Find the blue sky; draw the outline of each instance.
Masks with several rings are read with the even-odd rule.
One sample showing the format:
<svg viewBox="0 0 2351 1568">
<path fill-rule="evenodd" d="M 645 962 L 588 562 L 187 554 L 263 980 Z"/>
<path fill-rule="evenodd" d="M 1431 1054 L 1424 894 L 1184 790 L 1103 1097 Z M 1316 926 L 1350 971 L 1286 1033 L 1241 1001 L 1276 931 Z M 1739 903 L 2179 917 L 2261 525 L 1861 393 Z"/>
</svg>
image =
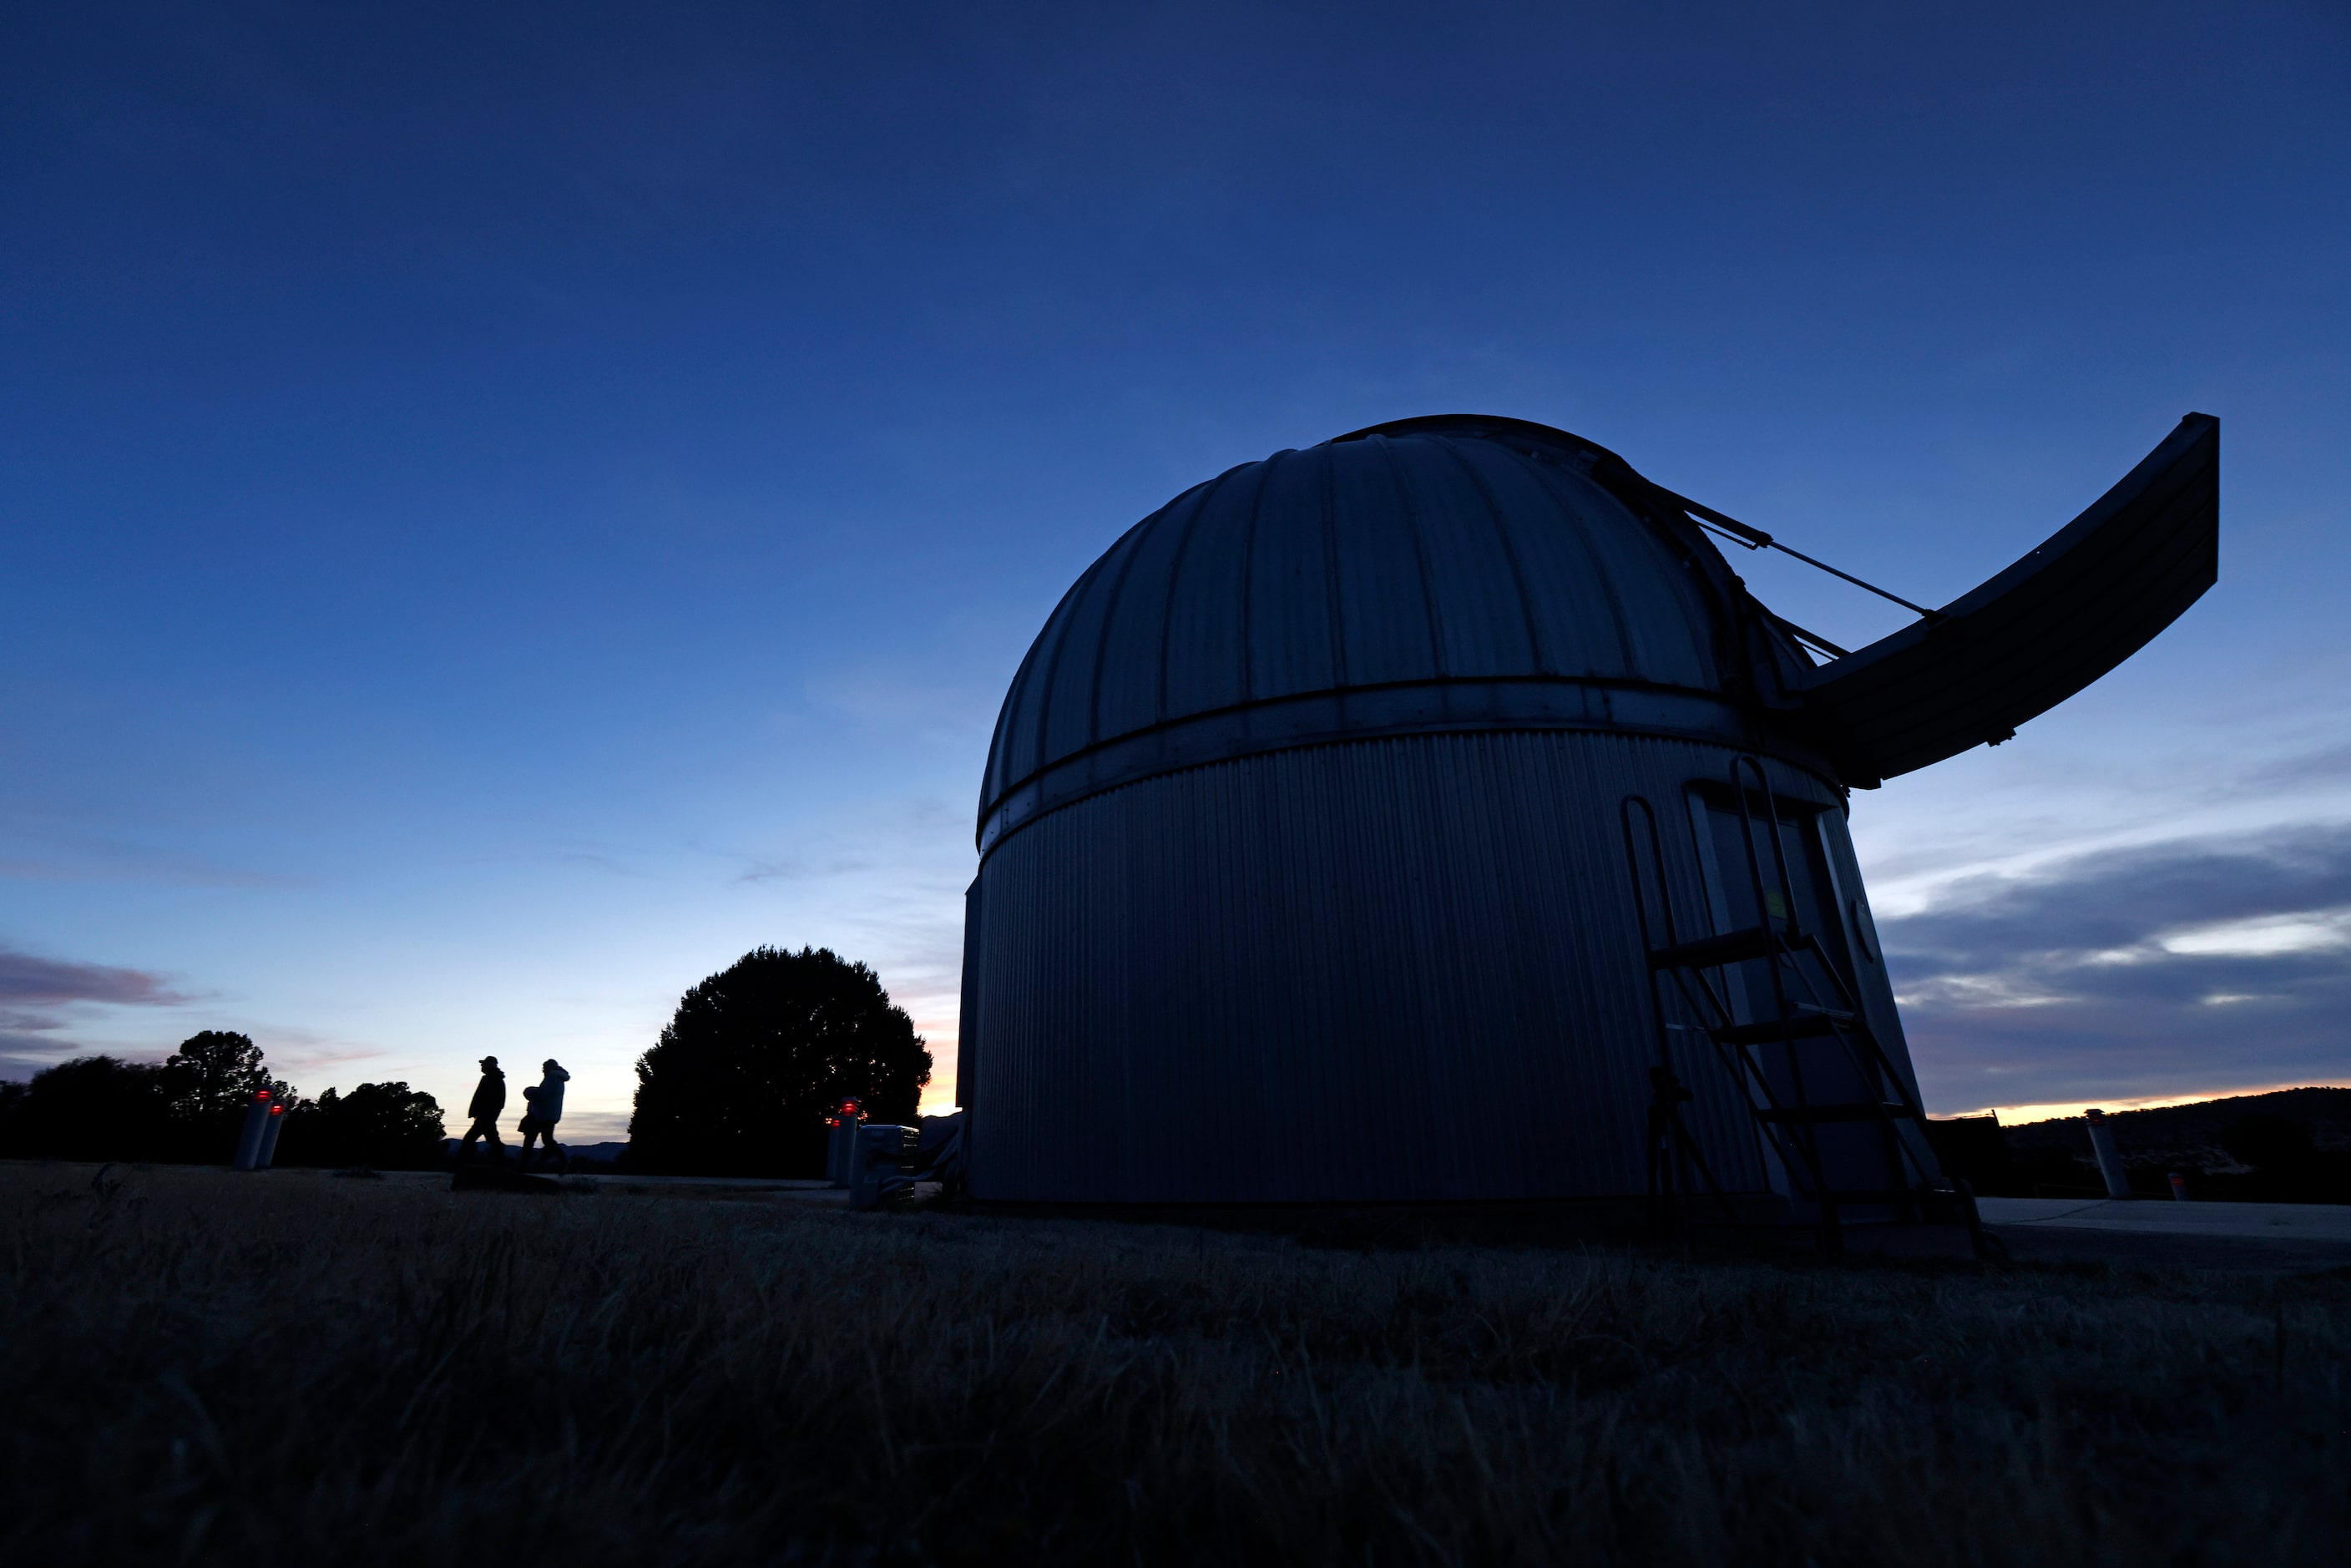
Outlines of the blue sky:
<svg viewBox="0 0 2351 1568">
<path fill-rule="evenodd" d="M 825 945 L 872 962 L 952 1068 L 960 914 L 982 758 L 1003 686 L 1062 589 L 1136 517 L 1228 465 L 1390 417 L 1476 410 L 1551 422 L 1611 445 L 1656 479 L 1927 603 L 1956 597 L 2070 518 L 2193 408 L 2224 420 L 2222 583 L 2149 650 L 2015 740 L 1855 797 L 1855 822 L 1932 1109 L 2122 1101 L 2351 1077 L 2351 660 L 2342 633 L 2351 401 L 2351 20 L 2338 5 L 1989 6 L 18 6 L 0 45 L 0 1072 L 97 1049 L 152 1056 L 200 1027 L 245 1029 L 306 1092 L 396 1076 L 461 1105 L 477 1054 L 570 1064 L 576 1135 L 618 1132 L 642 1051 L 687 987 L 758 942 Z M 1894 629 L 1901 613 L 1791 565 L 1740 558 L 1775 608 L 1849 644 Z"/>
</svg>

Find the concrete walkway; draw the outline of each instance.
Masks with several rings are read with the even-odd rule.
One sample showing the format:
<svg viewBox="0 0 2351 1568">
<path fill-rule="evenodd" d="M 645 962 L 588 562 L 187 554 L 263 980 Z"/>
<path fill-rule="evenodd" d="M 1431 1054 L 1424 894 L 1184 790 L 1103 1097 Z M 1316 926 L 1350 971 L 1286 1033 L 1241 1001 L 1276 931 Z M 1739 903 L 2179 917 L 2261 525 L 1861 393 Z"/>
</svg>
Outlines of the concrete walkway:
<svg viewBox="0 0 2351 1568">
<path fill-rule="evenodd" d="M 529 1174 L 571 1186 L 575 1191 L 622 1196 L 721 1197 L 847 1206 L 849 1193 L 824 1181 L 810 1179 L 672 1176 L 601 1172 L 571 1174 L 536 1167 Z M 447 1171 L 380 1172 L 384 1179 L 423 1186 L 447 1188 L 451 1174 Z"/>
<path fill-rule="evenodd" d="M 850 1192 L 821 1180 L 735 1177 L 674 1176 L 622 1174 L 580 1177 L 603 1193 L 639 1196 L 684 1196 L 692 1195 L 751 1197 L 768 1200 L 848 1206 Z"/>
<path fill-rule="evenodd" d="M 2155 1199 L 2043 1199 L 1987 1197 L 1977 1200 L 1981 1218 L 1989 1225 L 2032 1228 L 2115 1231 L 2151 1236 L 2224 1237 L 2255 1241 L 2351 1241 L 2351 1205 L 2194 1202 Z"/>
</svg>

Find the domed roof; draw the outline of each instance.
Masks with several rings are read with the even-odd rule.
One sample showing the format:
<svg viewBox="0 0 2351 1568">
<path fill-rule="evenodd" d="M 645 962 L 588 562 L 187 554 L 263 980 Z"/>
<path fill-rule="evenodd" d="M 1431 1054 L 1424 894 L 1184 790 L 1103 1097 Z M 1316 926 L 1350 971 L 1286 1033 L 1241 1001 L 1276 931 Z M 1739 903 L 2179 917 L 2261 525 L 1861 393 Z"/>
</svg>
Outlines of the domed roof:
<svg viewBox="0 0 2351 1568">
<path fill-rule="evenodd" d="M 1023 662 L 998 722 L 982 791 L 981 845 L 1038 810 L 1149 773 L 1270 747 L 1358 735 L 1508 722 L 1572 722 L 1616 692 L 1638 712 L 1609 727 L 1637 727 L 1675 693 L 1708 694 L 1717 710 L 1739 640 L 1724 635 L 1737 581 L 1698 530 L 1668 508 L 1635 508 L 1648 486 L 1605 449 L 1544 426 L 1484 416 L 1445 416 L 1393 423 L 1238 466 L 1184 493 L 1123 535 L 1064 596 Z"/>
</svg>

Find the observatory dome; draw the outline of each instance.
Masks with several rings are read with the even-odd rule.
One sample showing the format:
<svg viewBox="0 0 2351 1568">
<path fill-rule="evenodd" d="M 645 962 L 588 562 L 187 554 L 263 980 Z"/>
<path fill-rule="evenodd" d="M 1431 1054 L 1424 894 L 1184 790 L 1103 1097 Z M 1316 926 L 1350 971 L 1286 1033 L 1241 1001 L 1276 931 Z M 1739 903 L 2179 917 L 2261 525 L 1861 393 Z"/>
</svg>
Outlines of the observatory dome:
<svg viewBox="0 0 2351 1568">
<path fill-rule="evenodd" d="M 1740 595 L 1716 551 L 1685 519 L 1637 514 L 1623 493 L 1644 483 L 1612 455 L 1543 425 L 1482 416 L 1440 416 L 1393 423 L 1238 466 L 1186 492 L 1126 532 L 1069 591 L 1031 648 L 1007 695 L 983 779 L 981 848 L 1032 816 L 1072 800 L 1176 768 L 1340 738 L 1493 727 L 1593 727 L 1726 738 L 1721 695 L 1746 662 L 1732 621 Z M 1779 659 L 1801 659 L 1780 637 L 1768 636 Z"/>
<path fill-rule="evenodd" d="M 1185 493 L 1119 538 L 1053 611 L 1005 698 L 981 788 L 978 872 L 967 892 L 956 1080 L 970 1194 L 984 1202 L 1173 1205 L 1562 1201 L 1750 1204 L 1834 1239 L 1844 1224 L 1923 1215 L 1940 1179 L 1846 822 L 1847 791 L 2005 737 L 2130 653 L 2210 584 L 2217 532 L 2217 425 L 2197 415 L 2076 521 L 1982 588 L 1852 654 L 1789 625 L 1750 595 L 1702 528 L 1761 549 L 1771 537 L 1662 488 L 1579 436 L 1508 418 L 1452 415 L 1389 423 L 1237 467 Z"/>
</svg>

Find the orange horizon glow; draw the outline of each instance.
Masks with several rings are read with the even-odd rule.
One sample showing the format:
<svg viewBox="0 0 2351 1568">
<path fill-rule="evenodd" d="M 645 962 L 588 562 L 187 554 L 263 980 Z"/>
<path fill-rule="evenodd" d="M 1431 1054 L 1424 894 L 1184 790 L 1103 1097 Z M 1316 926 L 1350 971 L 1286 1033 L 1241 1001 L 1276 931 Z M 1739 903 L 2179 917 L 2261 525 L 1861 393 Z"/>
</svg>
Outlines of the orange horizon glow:
<svg viewBox="0 0 2351 1568">
<path fill-rule="evenodd" d="M 1947 1114 L 1970 1116 L 1995 1114 L 2004 1127 L 2053 1120 L 2081 1117 L 2087 1109 L 2095 1108 L 2110 1113 L 2161 1108 L 2272 1093 L 2297 1088 L 2351 1088 L 2351 1082 L 2296 1082 L 2227 1087 L 2171 1095 L 2085 1099 L 2080 1101 L 1982 1107 Z"/>
</svg>

